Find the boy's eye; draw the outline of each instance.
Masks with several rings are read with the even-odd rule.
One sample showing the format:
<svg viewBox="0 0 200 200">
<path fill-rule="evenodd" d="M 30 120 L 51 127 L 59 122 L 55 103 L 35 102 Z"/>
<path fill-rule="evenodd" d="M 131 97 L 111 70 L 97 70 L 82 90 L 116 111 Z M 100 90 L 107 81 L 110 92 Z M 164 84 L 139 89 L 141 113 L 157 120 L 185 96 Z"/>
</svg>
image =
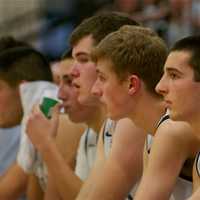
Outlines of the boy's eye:
<svg viewBox="0 0 200 200">
<path fill-rule="evenodd" d="M 171 73 L 169 74 L 169 75 L 171 79 L 175 79 L 179 77 L 176 75 L 177 74 Z"/>
<path fill-rule="evenodd" d="M 104 82 L 106 80 L 104 76 L 100 75 L 98 75 L 99 80 L 102 82 Z"/>
<path fill-rule="evenodd" d="M 64 83 L 70 86 L 72 85 L 72 77 L 68 76 L 67 76 L 63 77 L 63 79 Z"/>
<path fill-rule="evenodd" d="M 67 79 L 66 84 L 71 85 L 72 85 L 72 80 L 68 80 Z"/>
<path fill-rule="evenodd" d="M 85 63 L 89 61 L 89 58 L 84 56 L 85 57 L 81 56 L 83 57 L 79 57 L 78 60 L 77 58 L 78 62 L 83 63 Z"/>
</svg>

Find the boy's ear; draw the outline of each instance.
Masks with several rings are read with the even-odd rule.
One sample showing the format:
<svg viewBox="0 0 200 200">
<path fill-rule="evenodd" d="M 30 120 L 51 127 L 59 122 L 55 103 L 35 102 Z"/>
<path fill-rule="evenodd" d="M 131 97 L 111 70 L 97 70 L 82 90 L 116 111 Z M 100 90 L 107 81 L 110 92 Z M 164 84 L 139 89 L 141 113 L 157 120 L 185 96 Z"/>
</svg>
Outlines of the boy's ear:
<svg viewBox="0 0 200 200">
<path fill-rule="evenodd" d="M 128 91 L 129 95 L 133 95 L 134 94 L 139 90 L 141 83 L 139 77 L 136 75 L 131 75 L 129 78 L 129 87 Z"/>
</svg>

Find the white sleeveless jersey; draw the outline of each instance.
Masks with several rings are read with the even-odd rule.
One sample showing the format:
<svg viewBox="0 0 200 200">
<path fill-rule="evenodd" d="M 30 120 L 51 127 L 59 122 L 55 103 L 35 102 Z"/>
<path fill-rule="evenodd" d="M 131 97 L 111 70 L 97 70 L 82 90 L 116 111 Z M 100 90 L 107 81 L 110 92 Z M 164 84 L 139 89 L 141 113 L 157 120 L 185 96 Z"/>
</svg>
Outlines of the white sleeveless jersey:
<svg viewBox="0 0 200 200">
<path fill-rule="evenodd" d="M 87 128 L 83 134 L 80 140 L 79 147 L 77 154 L 76 164 L 75 171 L 76 175 L 80 177 L 82 179 L 80 180 L 85 180 L 89 175 L 90 171 L 93 166 L 96 156 L 98 137 L 97 133 L 95 133 L 93 129 L 89 128 Z M 103 132 L 103 137 L 105 137 L 105 141 L 104 146 L 105 151 L 104 151 L 106 156 L 108 156 L 110 149 L 112 141 L 111 129 L 112 129 L 114 122 L 111 120 L 106 120 Z"/>
<path fill-rule="evenodd" d="M 116 122 L 112 121 L 114 120 L 108 119 L 105 122 L 103 132 L 103 137 L 104 149 L 105 157 L 107 158 L 109 155 L 112 144 L 112 134 L 114 133 L 115 125 L 116 127 Z"/>
<path fill-rule="evenodd" d="M 97 145 L 97 141 L 98 139 L 97 134 L 93 129 L 89 128 L 87 128 L 81 137 L 77 154 L 76 161 L 75 173 L 80 179 L 84 181 L 88 177 L 91 170 L 93 166 L 96 156 Z"/>
<path fill-rule="evenodd" d="M 177 180 L 172 195 L 174 200 L 185 200 L 189 198 L 192 194 L 192 182 L 187 180 L 180 177 L 179 176 Z"/>
<path fill-rule="evenodd" d="M 178 177 L 175 185 L 174 189 L 170 198 L 170 200 L 185 200 L 189 198 L 191 196 L 192 192 L 192 182 L 181 177 Z M 150 153 L 151 145 L 152 147 L 153 136 L 149 134 L 147 137 L 146 144 L 146 150 L 149 154 Z M 161 117 L 161 118 L 157 126 L 158 127 L 159 127 L 161 123 L 168 119 L 169 119 L 169 117 L 168 113 Z"/>
</svg>

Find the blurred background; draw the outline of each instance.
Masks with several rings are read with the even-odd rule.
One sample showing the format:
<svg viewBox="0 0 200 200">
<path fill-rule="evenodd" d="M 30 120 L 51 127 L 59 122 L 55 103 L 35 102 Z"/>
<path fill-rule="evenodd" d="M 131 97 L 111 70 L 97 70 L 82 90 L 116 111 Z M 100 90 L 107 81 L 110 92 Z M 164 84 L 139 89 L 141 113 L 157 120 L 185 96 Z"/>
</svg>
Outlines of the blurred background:
<svg viewBox="0 0 200 200">
<path fill-rule="evenodd" d="M 167 43 L 169 47 L 177 40 L 185 36 L 200 33 L 200 0 L 0 0 L 0 36 L 11 35 L 21 40 L 24 40 L 33 44 L 36 48 L 42 52 L 52 61 L 58 60 L 65 49 L 69 48 L 68 37 L 75 27 L 85 18 L 97 13 L 115 11 L 121 11 L 129 14 L 143 25 L 153 28 Z"/>
</svg>

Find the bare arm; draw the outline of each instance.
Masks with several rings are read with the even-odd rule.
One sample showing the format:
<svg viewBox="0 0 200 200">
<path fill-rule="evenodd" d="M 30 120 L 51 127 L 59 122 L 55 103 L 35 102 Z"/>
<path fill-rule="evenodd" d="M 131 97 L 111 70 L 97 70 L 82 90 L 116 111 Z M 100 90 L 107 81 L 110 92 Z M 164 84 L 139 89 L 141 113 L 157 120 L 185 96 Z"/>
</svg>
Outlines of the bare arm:
<svg viewBox="0 0 200 200">
<path fill-rule="evenodd" d="M 65 123 L 69 120 L 67 115 L 63 115 L 60 117 L 59 124 L 59 125 L 56 138 L 56 142 L 59 152 L 61 153 L 65 160 L 66 164 L 70 166 L 74 171 L 75 167 L 77 150 L 80 138 L 84 129 L 84 128 L 82 125 L 76 124 L 76 128 L 74 130 L 72 126 L 70 132 L 73 134 L 68 134 L 66 133 L 70 130 L 69 123 Z M 48 179 L 47 188 L 45 194 L 45 200 L 51 200 L 61 199 L 61 198 L 54 182 L 54 179 L 49 177 Z M 66 147 L 67 144 L 67 149 Z"/>
<path fill-rule="evenodd" d="M 59 151 L 62 155 L 64 158 L 66 163 L 67 163 L 74 171 L 76 162 L 77 150 L 79 145 L 80 139 L 86 127 L 84 124 L 80 124 L 71 122 L 68 117 L 68 116 L 64 114 L 59 117 L 59 124 L 57 132 L 56 141 L 56 145 Z"/>
<path fill-rule="evenodd" d="M 53 181 L 58 192 L 63 199 L 74 199 L 80 189 L 82 182 L 75 174 L 71 165 L 72 158 L 74 154 L 74 146 L 72 149 L 72 145 L 76 144 L 76 150 L 78 145 L 77 133 L 79 132 L 79 137 L 80 139 L 80 131 L 82 134 L 83 126 L 79 127 L 75 125 L 70 122 L 65 133 L 66 137 L 64 143 L 66 152 L 63 151 L 64 147 L 60 148 L 59 144 L 59 140 L 57 140 L 57 145 L 51 135 L 56 135 L 58 120 L 58 113 L 53 113 L 55 114 L 52 118 L 52 120 L 47 120 L 41 113 L 37 113 L 32 115 L 30 120 L 28 124 L 27 131 L 29 137 L 34 145 L 41 154 L 48 169 L 48 173 L 53 177 Z M 74 141 L 70 140 L 73 138 L 70 136 L 75 136 Z M 71 139 L 68 140 L 67 134 Z M 61 145 L 63 140 L 60 140 Z M 66 119 L 65 123 L 68 123 Z"/>
<path fill-rule="evenodd" d="M 35 175 L 30 175 L 29 180 L 27 192 L 27 196 L 29 200 L 43 200 L 43 192 L 39 184 L 38 179 Z"/>
<path fill-rule="evenodd" d="M 102 163 L 102 159 L 97 159 L 99 166 L 97 164 L 91 175 L 79 194 L 77 200 L 99 200 L 120 200 L 126 197 L 132 188 L 139 179 L 141 175 L 142 171 L 142 155 L 145 135 L 143 131 L 135 126 L 129 119 L 123 119 L 118 122 L 113 138 L 112 147 L 108 158 L 103 165 Z"/>
<path fill-rule="evenodd" d="M 44 200 L 61 200 L 60 196 L 56 188 L 52 178 L 50 177 L 48 177 L 48 182 L 47 187 L 45 192 L 45 196 Z"/>
<path fill-rule="evenodd" d="M 191 154 L 191 148 L 190 150 L 192 140 L 190 138 L 192 135 L 190 127 L 186 123 L 178 122 L 173 122 L 168 120 L 161 125 L 157 131 L 154 140 L 151 150 L 147 167 L 144 172 L 141 182 L 135 197 L 136 200 L 153 200 L 157 199 L 168 200 L 178 177 L 184 162 Z"/>
<path fill-rule="evenodd" d="M 4 176 L 0 178 L 0 199 L 13 200 L 15 200 L 25 193 L 28 180 L 28 177 L 18 164 L 15 163 L 8 169 Z"/>
<path fill-rule="evenodd" d="M 47 146 L 46 144 L 43 150 L 42 148 L 40 152 L 41 152 L 43 156 L 43 158 L 47 166 L 48 170 L 48 172 L 52 174 L 54 181 L 56 185 L 56 188 L 63 199 L 74 199 L 79 191 L 82 184 L 82 181 L 76 175 L 72 169 L 67 165 L 64 159 L 60 153 L 57 149 L 55 143 L 49 143 Z"/>
</svg>

